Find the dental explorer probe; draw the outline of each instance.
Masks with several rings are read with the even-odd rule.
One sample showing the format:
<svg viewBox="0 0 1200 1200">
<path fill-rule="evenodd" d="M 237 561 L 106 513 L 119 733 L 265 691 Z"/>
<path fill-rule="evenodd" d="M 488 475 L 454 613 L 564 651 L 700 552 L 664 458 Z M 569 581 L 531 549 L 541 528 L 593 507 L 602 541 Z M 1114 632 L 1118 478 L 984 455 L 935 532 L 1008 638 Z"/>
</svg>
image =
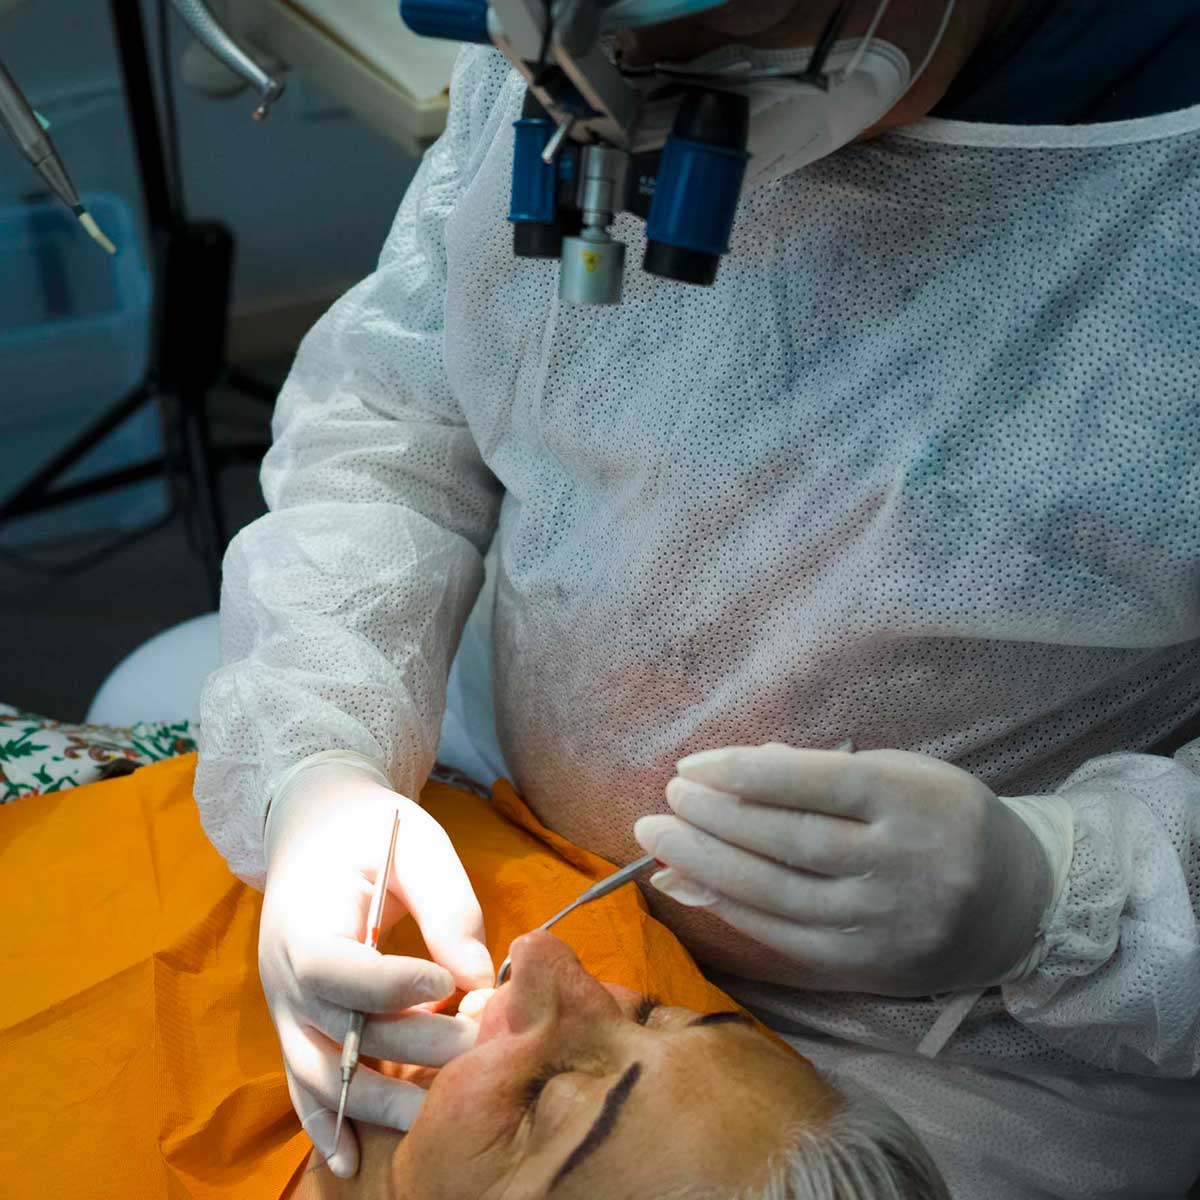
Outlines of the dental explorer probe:
<svg viewBox="0 0 1200 1200">
<path fill-rule="evenodd" d="M 572 902 L 537 928 L 545 931 L 578 907 L 606 896 L 633 879 L 642 872 L 651 868 L 665 866 L 660 860 L 651 855 L 639 859 L 591 886 Z M 501 965 L 497 977 L 498 986 L 504 983 L 511 969 L 511 956 L 507 956 Z"/>
<path fill-rule="evenodd" d="M 546 930 L 578 907 L 608 895 L 644 871 L 654 867 L 662 867 L 667 865 L 652 855 L 637 860 L 590 887 L 572 902 L 537 928 L 540 932 Z M 503 984 L 511 970 L 511 954 L 501 964 L 497 978 L 498 986 Z M 855 742 L 849 737 L 834 748 L 836 752 L 855 753 Z"/>
<path fill-rule="evenodd" d="M 171 0 L 172 7 L 201 44 L 219 61 L 258 93 L 259 103 L 253 114 L 254 120 L 261 121 L 267 116 L 271 106 L 283 92 L 284 84 L 264 70 L 222 25 L 202 0 Z"/>
<path fill-rule="evenodd" d="M 335 1134 L 332 1153 L 336 1154 L 340 1139 L 340 1133 L 344 1119 L 350 1083 L 358 1064 L 361 1040 L 365 1019 L 364 1013 L 352 1012 L 347 1035 L 343 1046 L 340 1064 L 342 1085 L 336 1120 Z M 377 878 L 368 917 L 366 944 L 372 949 L 377 949 L 384 906 L 394 862 L 395 852 L 401 817 L 397 808 L 385 864 Z"/>
<path fill-rule="evenodd" d="M 13 78 L 0 62 L 0 122 L 17 147 L 46 181 L 54 193 L 73 213 L 90 236 L 110 254 L 116 254 L 116 249 L 81 203 L 79 195 L 49 136 Z"/>
</svg>

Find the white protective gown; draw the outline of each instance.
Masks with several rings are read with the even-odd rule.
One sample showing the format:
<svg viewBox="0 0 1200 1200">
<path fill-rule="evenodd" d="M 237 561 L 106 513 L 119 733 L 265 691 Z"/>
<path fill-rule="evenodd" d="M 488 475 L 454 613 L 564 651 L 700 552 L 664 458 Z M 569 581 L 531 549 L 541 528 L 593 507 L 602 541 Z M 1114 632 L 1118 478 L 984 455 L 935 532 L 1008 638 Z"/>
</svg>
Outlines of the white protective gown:
<svg viewBox="0 0 1200 1200">
<path fill-rule="evenodd" d="M 261 884 L 263 813 L 281 772 L 315 751 L 349 749 L 382 763 L 401 792 L 415 793 L 433 762 L 450 658 L 482 577 L 481 556 L 496 536 L 495 701 L 500 740 L 520 791 L 552 828 L 619 863 L 640 854 L 630 831 L 637 815 L 667 811 L 662 791 L 680 755 L 716 745 L 766 743 L 918 750 L 959 764 L 1008 797 L 1058 790 L 1075 808 L 1075 860 L 1036 975 L 987 994 L 936 1060 L 912 1056 L 939 1003 L 804 992 L 805 972 L 715 921 L 650 892 L 657 913 L 745 1000 L 768 1012 L 818 1064 L 848 1070 L 892 1102 L 925 1138 L 960 1200 L 1182 1196 L 1200 1164 L 1200 757 L 1138 755 L 1200 708 L 1200 109 L 1118 125 L 1017 129 L 932 121 L 841 152 L 746 198 L 716 288 L 688 288 L 639 271 L 645 226 L 626 216 L 615 230 L 631 246 L 625 305 L 610 310 L 560 305 L 555 264 L 514 259 L 506 216 L 521 82 L 491 50 L 466 50 L 455 75 L 449 130 L 424 161 L 373 275 L 345 296 L 308 336 L 281 397 L 262 481 L 272 512 L 239 534 L 227 557 L 222 610 L 223 664 L 205 688 L 197 795 L 208 834 L 242 878 Z"/>
</svg>

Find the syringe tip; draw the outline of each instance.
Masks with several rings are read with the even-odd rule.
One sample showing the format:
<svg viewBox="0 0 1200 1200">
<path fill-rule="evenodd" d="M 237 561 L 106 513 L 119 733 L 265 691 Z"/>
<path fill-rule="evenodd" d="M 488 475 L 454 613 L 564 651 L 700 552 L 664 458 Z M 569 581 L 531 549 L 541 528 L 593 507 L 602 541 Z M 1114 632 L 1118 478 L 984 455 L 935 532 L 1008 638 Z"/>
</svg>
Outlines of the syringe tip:
<svg viewBox="0 0 1200 1200">
<path fill-rule="evenodd" d="M 79 221 L 88 234 L 104 249 L 111 255 L 115 255 L 117 251 L 115 246 L 99 227 L 94 219 L 85 209 L 78 213 Z"/>
</svg>

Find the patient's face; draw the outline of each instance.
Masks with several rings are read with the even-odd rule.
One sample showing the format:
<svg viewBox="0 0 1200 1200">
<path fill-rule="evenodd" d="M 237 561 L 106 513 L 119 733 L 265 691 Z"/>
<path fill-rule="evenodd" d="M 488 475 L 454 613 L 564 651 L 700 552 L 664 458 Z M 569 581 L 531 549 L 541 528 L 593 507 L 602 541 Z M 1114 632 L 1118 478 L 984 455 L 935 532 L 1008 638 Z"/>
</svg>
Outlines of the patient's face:
<svg viewBox="0 0 1200 1200">
<path fill-rule="evenodd" d="M 532 933 L 513 943 L 513 979 L 484 1008 L 477 1047 L 440 1071 L 411 1134 L 396 1146 L 392 1162 L 395 1194 L 411 1200 L 572 1198 L 645 1200 L 691 1180 L 736 1190 L 760 1181 L 770 1156 L 786 1144 L 789 1126 L 825 1119 L 837 1098 L 810 1064 L 767 1039 L 745 1021 L 702 1018 L 687 1010 L 652 1007 L 634 992 L 597 983 L 563 942 L 548 933 Z"/>
</svg>

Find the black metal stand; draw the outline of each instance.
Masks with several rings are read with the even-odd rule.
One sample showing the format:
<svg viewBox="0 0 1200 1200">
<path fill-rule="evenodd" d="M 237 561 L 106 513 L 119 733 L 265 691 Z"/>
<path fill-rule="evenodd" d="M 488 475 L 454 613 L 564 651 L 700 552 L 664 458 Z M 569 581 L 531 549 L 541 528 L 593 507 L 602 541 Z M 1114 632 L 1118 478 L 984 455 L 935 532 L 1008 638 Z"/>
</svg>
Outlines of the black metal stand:
<svg viewBox="0 0 1200 1200">
<path fill-rule="evenodd" d="M 151 361 L 148 378 L 81 432 L 15 494 L 0 505 L 0 521 L 45 510 L 89 496 L 106 493 L 130 483 L 176 471 L 188 480 L 200 537 L 199 547 L 212 604 L 219 602 L 221 561 L 228 539 L 216 482 L 217 458 L 209 437 L 207 406 L 211 386 L 221 381 L 260 401 L 274 403 L 272 390 L 225 365 L 224 356 L 234 249 L 233 234 L 217 222 L 187 222 L 179 180 L 173 182 L 167 167 L 139 0 L 109 0 L 149 229 L 154 292 Z M 164 455 L 70 486 L 54 488 L 53 483 L 114 428 L 146 404 L 159 403 L 174 418 L 179 457 L 175 459 L 170 445 Z M 228 457 L 245 457 L 245 448 Z"/>
</svg>

